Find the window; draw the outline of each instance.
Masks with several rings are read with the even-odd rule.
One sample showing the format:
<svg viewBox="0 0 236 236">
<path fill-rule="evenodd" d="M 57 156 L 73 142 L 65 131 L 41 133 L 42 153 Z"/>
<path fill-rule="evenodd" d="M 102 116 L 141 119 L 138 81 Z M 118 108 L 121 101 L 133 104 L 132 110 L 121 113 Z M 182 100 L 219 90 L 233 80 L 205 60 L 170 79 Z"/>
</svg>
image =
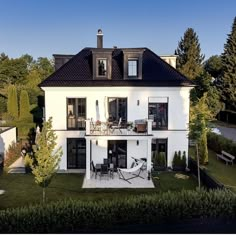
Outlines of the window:
<svg viewBox="0 0 236 236">
<path fill-rule="evenodd" d="M 98 76 L 107 76 L 107 59 L 98 59 L 97 62 L 97 68 Z"/>
<path fill-rule="evenodd" d="M 128 76 L 131 77 L 137 77 L 138 75 L 138 70 L 137 72 L 138 67 L 137 64 L 138 66 L 138 61 L 134 59 L 129 59 L 128 62 Z"/>
<path fill-rule="evenodd" d="M 74 129 L 85 130 L 86 109 L 86 99 L 84 98 L 68 98 L 67 101 L 67 120 L 68 118 L 67 127 L 69 129 Z"/>
<path fill-rule="evenodd" d="M 109 121 L 114 122 L 114 121 L 119 122 L 120 117 L 121 117 L 123 122 L 127 122 L 127 98 L 108 98 L 109 107 L 108 105 L 109 111 Z"/>
<path fill-rule="evenodd" d="M 168 129 L 168 103 L 149 103 L 149 107 L 148 111 L 149 115 L 149 119 L 151 119 L 153 120 L 152 127 L 153 130 Z"/>
</svg>

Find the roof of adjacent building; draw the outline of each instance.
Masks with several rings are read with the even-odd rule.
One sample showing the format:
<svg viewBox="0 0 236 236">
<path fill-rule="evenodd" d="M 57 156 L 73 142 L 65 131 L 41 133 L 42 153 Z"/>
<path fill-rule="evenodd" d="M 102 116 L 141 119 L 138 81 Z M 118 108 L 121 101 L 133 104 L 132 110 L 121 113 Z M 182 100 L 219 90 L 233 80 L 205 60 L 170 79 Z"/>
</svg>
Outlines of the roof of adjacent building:
<svg viewBox="0 0 236 236">
<path fill-rule="evenodd" d="M 123 50 L 126 49 L 118 48 L 112 48 L 112 67 L 111 78 L 110 80 L 98 79 L 94 80 L 92 70 L 92 51 L 96 48 L 83 48 L 79 53 L 74 56 L 66 63 L 62 66 L 46 79 L 38 86 L 43 87 L 83 87 L 90 86 L 88 87 L 97 86 L 106 87 L 115 86 L 150 87 L 160 87 L 169 86 L 167 87 L 186 86 L 184 87 L 195 86 L 192 82 L 163 60 L 157 55 L 148 48 L 138 48 L 144 50 L 142 60 L 142 79 L 123 79 Z"/>
</svg>

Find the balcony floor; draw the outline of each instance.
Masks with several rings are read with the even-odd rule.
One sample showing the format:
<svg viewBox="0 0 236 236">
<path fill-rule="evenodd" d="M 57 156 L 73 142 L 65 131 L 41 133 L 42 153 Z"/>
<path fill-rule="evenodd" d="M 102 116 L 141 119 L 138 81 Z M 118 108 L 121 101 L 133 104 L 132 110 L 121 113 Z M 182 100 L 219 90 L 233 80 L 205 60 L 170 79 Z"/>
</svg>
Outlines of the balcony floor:
<svg viewBox="0 0 236 236">
<path fill-rule="evenodd" d="M 154 188 L 154 185 L 152 181 L 147 179 L 147 173 L 148 172 L 144 171 L 139 174 L 143 177 L 145 178 L 143 179 L 139 177 L 128 180 L 132 183 L 131 184 L 126 181 L 119 179 L 118 173 L 116 172 L 114 173 L 114 177 L 113 179 L 108 176 L 102 176 L 101 180 L 99 172 L 96 179 L 94 174 L 93 176 L 91 171 L 91 179 L 87 180 L 89 179 L 84 178 L 83 184 L 82 188 Z M 131 174 L 127 173 L 126 173 L 123 175 L 127 178 L 131 177 Z"/>
</svg>

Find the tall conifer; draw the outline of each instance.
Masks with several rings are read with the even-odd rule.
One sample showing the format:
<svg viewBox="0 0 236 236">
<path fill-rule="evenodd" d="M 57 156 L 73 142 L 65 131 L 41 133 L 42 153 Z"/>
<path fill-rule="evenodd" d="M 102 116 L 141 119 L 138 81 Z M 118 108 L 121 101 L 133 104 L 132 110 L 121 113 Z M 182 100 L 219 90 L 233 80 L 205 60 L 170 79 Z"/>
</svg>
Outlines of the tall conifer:
<svg viewBox="0 0 236 236">
<path fill-rule="evenodd" d="M 224 51 L 222 55 L 222 59 L 223 71 L 221 79 L 219 80 L 219 84 L 218 84 L 221 91 L 222 100 L 225 102 L 227 107 L 231 109 L 236 110 L 236 18 L 235 16 L 234 20 L 231 33 L 228 36 L 226 44 L 224 46 Z"/>
<path fill-rule="evenodd" d="M 204 55 L 201 54 L 201 50 L 200 45 L 197 34 L 196 33 L 192 28 L 188 28 L 185 32 L 183 38 L 179 41 L 178 46 L 175 52 L 178 56 L 177 58 L 177 62 L 176 66 L 179 71 L 188 78 L 192 80 L 193 80 L 198 76 L 200 75 L 203 69 L 202 63 L 204 59 Z"/>
</svg>

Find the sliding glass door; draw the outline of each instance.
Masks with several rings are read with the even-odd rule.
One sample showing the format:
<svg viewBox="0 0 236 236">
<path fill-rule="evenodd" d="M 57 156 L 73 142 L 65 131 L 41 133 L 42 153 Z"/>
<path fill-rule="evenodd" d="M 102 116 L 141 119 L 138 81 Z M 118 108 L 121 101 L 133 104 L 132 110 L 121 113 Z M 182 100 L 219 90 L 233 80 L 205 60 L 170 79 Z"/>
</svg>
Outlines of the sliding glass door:
<svg viewBox="0 0 236 236">
<path fill-rule="evenodd" d="M 72 138 L 68 138 L 67 141 L 67 168 L 70 169 L 85 169 L 86 167 L 86 140 L 81 138 L 82 139 Z"/>
<path fill-rule="evenodd" d="M 109 117 L 109 121 L 114 122 L 118 122 L 121 117 L 122 121 L 123 122 L 127 122 L 127 98 L 108 98 L 108 107 Z"/>
<path fill-rule="evenodd" d="M 108 151 L 109 163 L 113 163 L 114 165 L 115 170 L 117 167 L 122 168 L 127 168 L 127 140 L 108 140 Z"/>
</svg>

